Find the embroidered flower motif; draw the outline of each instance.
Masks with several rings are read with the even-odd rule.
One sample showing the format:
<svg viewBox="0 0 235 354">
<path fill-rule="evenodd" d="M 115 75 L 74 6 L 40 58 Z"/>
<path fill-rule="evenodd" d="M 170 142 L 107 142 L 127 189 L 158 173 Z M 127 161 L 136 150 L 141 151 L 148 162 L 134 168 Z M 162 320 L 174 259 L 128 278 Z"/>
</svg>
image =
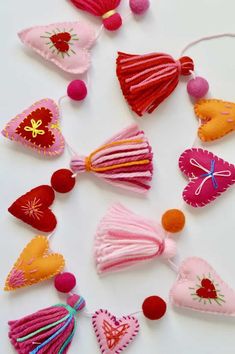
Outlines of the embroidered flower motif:
<svg viewBox="0 0 235 354">
<path fill-rule="evenodd" d="M 38 134 L 40 135 L 44 135 L 45 133 L 45 131 L 44 130 L 40 130 L 36 129 L 39 128 L 42 124 L 42 120 L 34 121 L 36 120 L 32 119 L 29 121 L 31 122 L 31 126 L 28 126 L 24 127 L 24 130 L 28 132 L 32 132 L 32 133 L 33 138 L 36 138 Z"/>
<path fill-rule="evenodd" d="M 40 199 L 37 199 L 36 197 L 32 200 L 27 201 L 26 205 L 21 206 L 22 210 L 24 211 L 25 215 L 27 215 L 33 218 L 34 219 L 41 220 L 39 219 L 43 216 L 43 212 L 40 209 L 40 208 L 42 205 L 42 203 L 40 203 Z"/>
<path fill-rule="evenodd" d="M 61 54 L 62 58 L 66 57 L 65 56 L 65 55 L 69 56 L 72 54 L 76 54 L 75 50 L 71 47 L 74 45 L 73 41 L 78 41 L 79 39 L 77 36 L 77 34 L 73 33 L 73 28 L 67 31 L 66 29 L 62 30 L 58 28 L 57 27 L 56 31 L 50 32 L 45 32 L 45 35 L 41 36 L 41 38 L 44 38 L 48 40 L 46 43 L 52 51 L 53 55 L 55 53 L 59 55 Z"/>
<path fill-rule="evenodd" d="M 224 296 L 220 291 L 219 286 L 220 285 L 216 283 L 211 279 L 211 275 L 209 274 L 207 278 L 204 274 L 202 278 L 198 277 L 197 276 L 199 283 L 197 283 L 195 288 L 190 288 L 188 289 L 195 291 L 190 295 L 194 298 L 192 299 L 197 301 L 202 302 L 206 305 L 207 303 L 212 304 L 214 300 L 219 306 L 222 306 L 222 303 L 225 303 Z"/>
<path fill-rule="evenodd" d="M 103 328 L 105 336 L 107 341 L 107 345 L 109 349 L 113 350 L 118 344 L 122 338 L 127 332 L 127 330 L 131 327 L 127 324 L 123 324 L 119 326 L 119 323 L 117 322 L 114 323 L 117 324 L 117 327 L 115 328 L 110 325 L 110 323 L 105 320 L 103 322 Z"/>
</svg>

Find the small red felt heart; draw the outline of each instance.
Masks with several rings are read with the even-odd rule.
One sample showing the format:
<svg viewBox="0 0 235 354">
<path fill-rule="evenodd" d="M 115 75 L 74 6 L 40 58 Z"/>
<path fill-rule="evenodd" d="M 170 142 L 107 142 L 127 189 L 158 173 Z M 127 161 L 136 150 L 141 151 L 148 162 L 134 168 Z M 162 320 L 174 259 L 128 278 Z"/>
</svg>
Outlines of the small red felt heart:
<svg viewBox="0 0 235 354">
<path fill-rule="evenodd" d="M 204 278 L 201 282 L 201 288 L 197 289 L 196 293 L 200 298 L 209 299 L 216 299 L 217 297 L 217 293 L 215 287 L 213 283 L 210 279 Z"/>
<path fill-rule="evenodd" d="M 55 48 L 61 52 L 68 52 L 70 47 L 69 48 L 69 43 L 71 39 L 71 34 L 67 32 L 60 32 L 62 33 L 55 34 L 50 37 L 50 39 L 55 47 L 57 47 Z"/>
<path fill-rule="evenodd" d="M 48 207 L 53 203 L 55 196 L 54 190 L 51 186 L 47 185 L 42 185 L 33 189 L 27 193 L 20 197 L 9 207 L 8 211 L 14 216 L 35 228 L 38 230 L 45 232 L 49 232 L 53 231 L 56 226 L 57 222 L 56 218 L 52 211 Z"/>
</svg>

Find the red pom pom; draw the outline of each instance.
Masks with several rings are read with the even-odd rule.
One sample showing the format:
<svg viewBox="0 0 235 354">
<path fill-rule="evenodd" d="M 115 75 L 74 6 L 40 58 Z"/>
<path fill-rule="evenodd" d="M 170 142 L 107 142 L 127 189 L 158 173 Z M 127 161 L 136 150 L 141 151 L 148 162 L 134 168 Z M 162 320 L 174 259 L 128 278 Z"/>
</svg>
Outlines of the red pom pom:
<svg viewBox="0 0 235 354">
<path fill-rule="evenodd" d="M 157 320 L 161 318 L 165 315 L 167 307 L 166 303 L 165 302 L 161 297 L 155 296 L 151 296 L 147 298 L 146 298 L 143 303 L 142 306 L 143 313 L 145 317 L 151 320 Z"/>
<path fill-rule="evenodd" d="M 87 88 L 85 83 L 81 80 L 74 80 L 68 85 L 67 90 L 67 95 L 73 100 L 79 101 L 84 100 L 87 95 Z"/>
<path fill-rule="evenodd" d="M 106 29 L 110 31 L 115 31 L 119 29 L 122 25 L 122 19 L 119 13 L 116 13 L 111 16 L 103 19 L 103 24 Z"/>
<path fill-rule="evenodd" d="M 76 280 L 75 276 L 72 273 L 66 272 L 59 274 L 55 277 L 54 281 L 54 285 L 57 290 L 58 291 L 64 293 L 69 293 L 76 285 Z"/>
<path fill-rule="evenodd" d="M 181 65 L 181 75 L 187 76 L 191 74 L 191 71 L 195 70 L 194 69 L 194 63 L 192 59 L 190 57 L 184 56 L 179 59 L 179 61 Z"/>
<path fill-rule="evenodd" d="M 53 173 L 52 177 L 51 178 L 51 185 L 55 191 L 59 192 L 60 193 L 65 193 L 69 192 L 74 188 L 76 181 L 74 177 L 71 176 L 73 176 L 73 172 L 67 169 L 60 169 Z"/>
</svg>

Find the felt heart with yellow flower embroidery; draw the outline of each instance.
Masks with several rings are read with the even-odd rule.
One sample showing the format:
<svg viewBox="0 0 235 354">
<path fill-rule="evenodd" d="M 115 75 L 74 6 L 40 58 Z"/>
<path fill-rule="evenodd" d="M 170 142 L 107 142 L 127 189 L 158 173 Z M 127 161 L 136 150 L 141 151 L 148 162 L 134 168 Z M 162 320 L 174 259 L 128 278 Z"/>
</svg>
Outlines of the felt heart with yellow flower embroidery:
<svg viewBox="0 0 235 354">
<path fill-rule="evenodd" d="M 9 274 L 6 281 L 4 290 L 8 291 L 32 285 L 53 277 L 62 271 L 65 265 L 65 261 L 62 255 L 50 252 L 48 238 L 44 236 L 37 236 L 30 242 L 29 242 L 22 252 Z"/>
</svg>

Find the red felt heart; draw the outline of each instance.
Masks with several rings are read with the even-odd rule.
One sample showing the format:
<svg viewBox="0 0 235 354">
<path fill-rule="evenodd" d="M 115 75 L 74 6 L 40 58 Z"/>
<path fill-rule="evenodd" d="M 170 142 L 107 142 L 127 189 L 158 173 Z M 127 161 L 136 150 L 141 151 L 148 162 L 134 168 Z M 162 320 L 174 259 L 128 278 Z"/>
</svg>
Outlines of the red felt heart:
<svg viewBox="0 0 235 354">
<path fill-rule="evenodd" d="M 49 232 L 53 231 L 56 226 L 57 222 L 55 215 L 53 213 L 48 207 L 53 203 L 55 196 L 54 190 L 51 186 L 47 185 L 42 185 L 33 189 L 27 193 L 20 197 L 9 207 L 8 211 L 14 216 L 25 222 L 38 230 L 45 232 Z"/>
<path fill-rule="evenodd" d="M 206 278 L 203 278 L 201 282 L 201 286 L 198 290 L 197 288 L 196 294 L 201 298 L 208 299 L 216 299 L 217 297 L 217 293 L 215 287 L 213 283 L 210 279 Z"/>
<path fill-rule="evenodd" d="M 55 48 L 61 52 L 68 52 L 69 50 L 69 43 L 71 39 L 71 34 L 67 32 L 60 32 L 62 33 L 55 34 L 50 37 L 50 39 L 55 47 L 57 47 Z"/>
<path fill-rule="evenodd" d="M 28 115 L 26 117 L 20 124 L 16 129 L 16 133 L 18 134 L 28 141 L 33 143 L 42 148 L 48 148 L 52 146 L 55 142 L 55 138 L 52 132 L 48 128 L 48 124 L 51 123 L 52 117 L 52 112 L 48 109 L 44 107 L 40 107 L 33 111 Z"/>
</svg>

